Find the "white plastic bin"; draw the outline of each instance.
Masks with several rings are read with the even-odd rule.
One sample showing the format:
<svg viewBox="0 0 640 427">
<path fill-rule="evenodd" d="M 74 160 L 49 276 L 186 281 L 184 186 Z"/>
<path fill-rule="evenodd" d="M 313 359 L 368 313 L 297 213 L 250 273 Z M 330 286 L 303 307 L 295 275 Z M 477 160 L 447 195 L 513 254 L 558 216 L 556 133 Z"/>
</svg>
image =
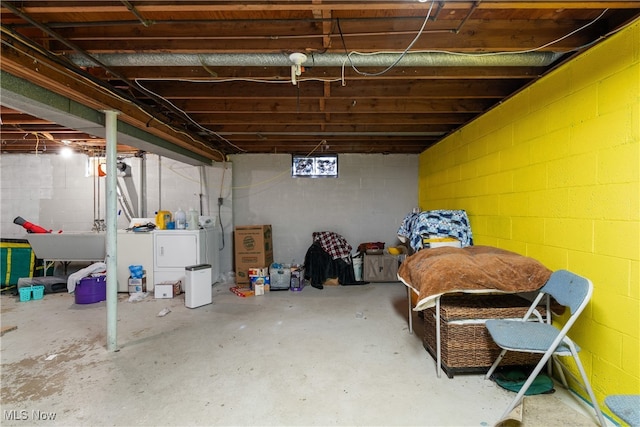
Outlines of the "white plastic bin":
<svg viewBox="0 0 640 427">
<path fill-rule="evenodd" d="M 189 308 L 195 308 L 212 303 L 212 269 L 210 264 L 197 264 L 199 265 L 185 266 L 185 306 Z"/>
<path fill-rule="evenodd" d="M 270 290 L 288 290 L 290 286 L 291 274 L 291 270 L 290 265 L 286 265 L 275 263 L 270 266 L 269 272 L 270 278 Z"/>
<path fill-rule="evenodd" d="M 363 280 L 363 258 L 361 257 L 352 257 L 355 280 L 359 282 Z"/>
</svg>

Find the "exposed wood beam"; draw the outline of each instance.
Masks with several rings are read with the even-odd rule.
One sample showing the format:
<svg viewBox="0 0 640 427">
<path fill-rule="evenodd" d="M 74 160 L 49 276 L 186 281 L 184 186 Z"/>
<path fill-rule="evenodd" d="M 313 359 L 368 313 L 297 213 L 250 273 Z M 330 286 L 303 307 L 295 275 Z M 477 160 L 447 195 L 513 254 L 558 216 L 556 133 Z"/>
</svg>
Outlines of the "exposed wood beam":
<svg viewBox="0 0 640 427">
<path fill-rule="evenodd" d="M 577 55 L 640 16 L 640 1 L 557 1 L 457 0 L 437 1 L 425 23 L 430 4 L 411 0 L 283 0 L 145 1 L 89 0 L 83 1 L 1 0 L 2 72 L 9 82 L 15 74 L 74 104 L 82 103 L 97 111 L 106 107 L 121 111 L 120 121 L 163 138 L 181 150 L 266 153 L 277 152 L 305 153 L 315 149 L 368 153 L 408 152 L 417 154 Z M 15 112 L 2 110 L 3 151 L 12 145 L 29 151 L 44 135 L 50 150 L 62 137 L 79 145 L 91 126 L 83 134 Z M 309 58 L 296 85 L 292 85 L 288 54 L 303 51 Z M 384 57 L 354 58 L 356 71 L 345 57 L 345 52 L 385 52 Z M 483 57 L 480 52 L 532 52 L 536 54 Z M 15 109 L 28 111 L 22 98 L 6 98 Z M 410 45 L 410 55 L 398 64 L 393 61 Z M 378 75 L 392 62 L 396 66 Z M 40 117 L 52 118 L 45 109 Z M 473 59 L 463 58 L 464 53 L 475 55 Z M 12 83 L 6 94 L 14 94 Z"/>
<path fill-rule="evenodd" d="M 222 24 L 230 27 L 219 35 L 198 36 L 193 32 L 183 37 L 175 36 L 170 32 L 159 30 L 157 37 L 143 36 L 135 37 L 126 33 L 98 38 L 78 38 L 68 31 L 61 31 L 62 35 L 82 49 L 92 53 L 119 53 L 164 52 L 168 50 L 178 53 L 250 53 L 257 52 L 272 53 L 302 51 L 310 51 L 322 52 L 328 49 L 343 53 L 345 49 L 339 35 L 327 36 L 337 41 L 327 43 L 323 41 L 324 35 L 310 31 L 303 34 L 299 33 L 290 37 L 276 30 L 271 34 L 260 36 L 243 35 L 240 39 L 230 39 L 225 35 L 234 30 L 229 24 Z M 472 33 L 475 37 L 461 37 L 449 30 L 431 33 L 427 30 L 428 37 L 419 38 L 413 47 L 414 51 L 431 49 L 464 52 L 488 52 L 519 51 L 535 46 L 543 46 L 557 39 L 558 41 L 542 50 L 562 52 L 570 50 L 576 45 L 586 44 L 591 40 L 590 31 L 586 30 L 573 35 L 570 39 L 562 39 L 566 34 L 566 28 L 550 20 L 548 27 L 539 21 L 531 22 L 513 22 L 510 27 L 496 28 L 490 24 L 466 27 L 463 31 Z M 386 31 L 377 34 L 345 35 L 346 49 L 350 51 L 370 52 L 383 51 L 403 51 L 414 35 L 416 30 L 402 34 Z M 56 41 L 50 40 L 51 49 L 61 52 L 72 52 L 68 47 Z M 580 24 L 576 23 L 573 28 L 578 28 Z"/>
<path fill-rule="evenodd" d="M 58 93 L 96 110 L 113 109 L 122 112 L 122 120 L 177 145 L 214 160 L 220 161 L 224 160 L 224 156 L 203 142 L 188 140 L 184 135 L 172 128 L 155 120 L 136 106 L 84 80 L 70 71 L 55 64 L 35 51 L 25 52 L 8 48 L 3 44 L 1 50 L 2 61 L 0 63 L 0 69 L 27 80 L 52 91 Z"/>
<path fill-rule="evenodd" d="M 327 117 L 329 113 L 285 114 L 275 116 L 270 113 L 256 113 L 248 115 L 243 113 L 232 114 L 226 113 L 210 114 L 194 113 L 191 117 L 205 126 L 210 124 L 221 125 L 232 124 L 243 125 L 269 125 L 277 123 L 283 125 L 320 125 L 324 123 L 355 125 L 361 123 L 374 123 L 387 126 L 391 133 L 395 125 L 428 124 L 458 124 L 466 122 L 475 116 L 474 114 L 453 114 L 439 113 L 421 114 L 417 113 L 357 114 L 340 114 L 334 113 Z"/>
<path fill-rule="evenodd" d="M 290 11 L 335 10 L 357 10 L 362 8 L 362 2 L 354 1 L 347 1 L 338 3 L 284 2 L 277 2 L 265 3 L 260 1 L 252 2 L 245 2 L 229 1 L 203 4 L 197 3 L 177 4 L 140 4 L 135 7 L 140 13 L 161 12 L 165 13 L 186 12 L 206 12 L 225 11 L 230 12 L 237 11 L 241 12 Z M 557 9 L 577 7 L 584 9 L 601 9 L 606 5 L 611 8 L 619 9 L 628 8 L 637 8 L 637 1 L 544 1 L 530 2 L 491 0 L 484 0 L 478 5 L 478 9 Z M 29 14 L 50 13 L 85 13 L 89 10 L 93 13 L 130 13 L 125 5 L 103 5 L 99 3 L 82 2 L 81 4 L 69 4 L 59 5 L 54 2 L 42 2 L 37 4 L 34 0 L 25 4 L 22 10 Z M 390 2 L 368 2 L 366 6 L 368 10 L 391 10 L 395 9 L 423 11 L 427 8 L 428 4 L 410 1 Z M 443 9 L 469 9 L 474 5 L 475 1 L 449 1 L 444 4 Z"/>
<path fill-rule="evenodd" d="M 345 97 L 328 99 L 321 97 L 316 100 L 307 98 L 299 100 L 281 99 L 265 99 L 258 103 L 249 100 L 207 99 L 197 99 L 171 100 L 177 107 L 188 113 L 203 113 L 216 114 L 239 113 L 251 114 L 256 113 L 271 113 L 296 114 L 313 113 L 318 111 L 330 113 L 377 113 L 414 112 L 426 114 L 433 113 L 480 113 L 496 103 L 500 98 L 454 100 L 450 99 L 434 99 L 414 97 L 403 99 L 379 99 L 357 100 Z"/>
<path fill-rule="evenodd" d="M 290 69 L 286 67 L 254 67 L 250 66 L 236 67 L 207 66 L 208 70 L 215 71 L 217 77 L 212 77 L 211 73 L 203 67 L 192 67 L 170 66 L 156 67 L 135 66 L 131 67 L 110 67 L 114 70 L 132 80 L 139 79 L 161 80 L 182 79 L 209 80 L 241 79 L 276 80 L 290 80 Z M 389 80 L 410 78 L 415 80 L 428 79 L 440 80 L 449 78 L 464 79 L 533 79 L 541 75 L 545 71 L 543 67 L 514 66 L 510 67 L 495 66 L 489 67 L 397 67 L 380 76 L 364 76 L 356 73 L 348 67 L 345 71 L 345 78 L 350 81 L 357 80 Z M 336 67 L 305 67 L 305 71 L 298 80 L 303 81 L 310 78 L 325 79 L 340 79 L 342 75 L 340 68 Z M 92 74 L 108 80 L 117 80 L 105 71 L 94 67 L 89 69 Z M 361 67 L 362 71 L 372 73 L 379 71 L 370 67 Z"/>
<path fill-rule="evenodd" d="M 364 81 L 350 82 L 344 87 L 338 83 L 331 83 L 331 96 L 346 98 L 409 98 L 413 97 L 437 99 L 491 98 L 502 97 L 511 93 L 522 83 L 514 79 L 488 83 L 486 80 L 470 81 L 461 81 L 452 80 L 430 81 L 425 80 L 404 82 L 396 81 L 389 81 L 384 83 Z M 247 82 L 232 82 L 221 86 L 214 83 L 196 83 L 174 82 L 169 85 L 158 82 L 147 82 L 145 86 L 164 97 L 172 99 L 232 99 L 237 98 L 260 99 L 270 98 L 293 99 L 319 98 L 328 96 L 323 82 L 306 82 L 300 88 L 300 94 L 296 87 L 287 82 L 278 85 Z"/>
<path fill-rule="evenodd" d="M 333 124 L 331 123 L 326 125 L 325 132 L 352 132 L 354 137 L 363 133 L 374 132 L 384 135 L 390 135 L 397 132 L 414 133 L 428 133 L 432 132 L 441 133 L 448 132 L 455 126 L 440 124 L 422 124 L 420 123 L 397 125 L 392 132 L 387 124 L 379 124 L 375 123 L 363 124 L 357 124 L 353 123 L 345 124 Z M 289 125 L 285 127 L 275 124 L 262 124 L 258 125 L 244 124 L 238 125 L 209 125 L 208 128 L 214 129 L 222 135 L 251 133 L 256 134 L 281 133 L 281 134 L 294 133 L 311 135 L 321 131 L 319 126 L 312 127 L 303 124 Z"/>
</svg>

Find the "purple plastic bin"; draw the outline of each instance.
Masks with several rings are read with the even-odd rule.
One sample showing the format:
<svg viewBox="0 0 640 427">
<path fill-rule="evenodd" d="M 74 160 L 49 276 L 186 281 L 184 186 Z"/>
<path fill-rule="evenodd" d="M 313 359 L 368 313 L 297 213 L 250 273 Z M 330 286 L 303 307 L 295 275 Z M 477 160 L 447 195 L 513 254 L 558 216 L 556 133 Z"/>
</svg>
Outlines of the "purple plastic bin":
<svg viewBox="0 0 640 427">
<path fill-rule="evenodd" d="M 80 280 L 75 289 L 75 304 L 90 304 L 106 300 L 106 275 L 101 276 L 91 277 L 86 277 Z"/>
</svg>

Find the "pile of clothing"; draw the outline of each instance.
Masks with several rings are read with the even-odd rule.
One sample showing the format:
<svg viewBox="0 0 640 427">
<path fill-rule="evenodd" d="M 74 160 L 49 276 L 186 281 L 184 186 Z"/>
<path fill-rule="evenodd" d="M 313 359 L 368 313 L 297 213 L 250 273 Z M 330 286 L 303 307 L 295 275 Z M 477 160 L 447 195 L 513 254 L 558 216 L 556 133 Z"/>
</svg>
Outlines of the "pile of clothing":
<svg viewBox="0 0 640 427">
<path fill-rule="evenodd" d="M 351 256 L 352 247 L 343 236 L 334 232 L 324 231 L 322 232 L 313 232 L 313 243 L 309 248 L 305 256 L 305 277 L 315 289 L 322 289 L 328 281 L 337 279 L 338 284 L 344 285 L 357 284 L 361 284 L 356 281 Z"/>
</svg>

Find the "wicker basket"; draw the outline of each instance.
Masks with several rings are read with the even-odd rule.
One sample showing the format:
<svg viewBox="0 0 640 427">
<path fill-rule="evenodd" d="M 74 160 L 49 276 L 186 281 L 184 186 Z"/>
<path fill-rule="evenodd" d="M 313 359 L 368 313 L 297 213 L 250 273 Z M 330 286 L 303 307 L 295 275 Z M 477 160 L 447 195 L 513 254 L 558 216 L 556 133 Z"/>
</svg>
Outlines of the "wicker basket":
<svg viewBox="0 0 640 427">
<path fill-rule="evenodd" d="M 522 318 L 530 305 L 530 301 L 514 295 L 467 295 L 442 296 L 440 307 L 441 319 L 441 360 L 442 368 L 450 378 L 456 373 L 485 372 L 492 364 L 500 353 L 500 348 L 493 342 L 482 320 L 494 318 Z M 436 342 L 435 307 L 424 310 L 424 336 L 423 343 L 426 350 L 436 359 Z M 535 365 L 540 359 L 541 355 L 512 352 L 508 352 L 499 366 L 518 366 Z M 538 310 L 542 316 L 546 316 L 546 309 L 541 305 Z M 468 321 L 460 324 L 459 321 Z"/>
</svg>

